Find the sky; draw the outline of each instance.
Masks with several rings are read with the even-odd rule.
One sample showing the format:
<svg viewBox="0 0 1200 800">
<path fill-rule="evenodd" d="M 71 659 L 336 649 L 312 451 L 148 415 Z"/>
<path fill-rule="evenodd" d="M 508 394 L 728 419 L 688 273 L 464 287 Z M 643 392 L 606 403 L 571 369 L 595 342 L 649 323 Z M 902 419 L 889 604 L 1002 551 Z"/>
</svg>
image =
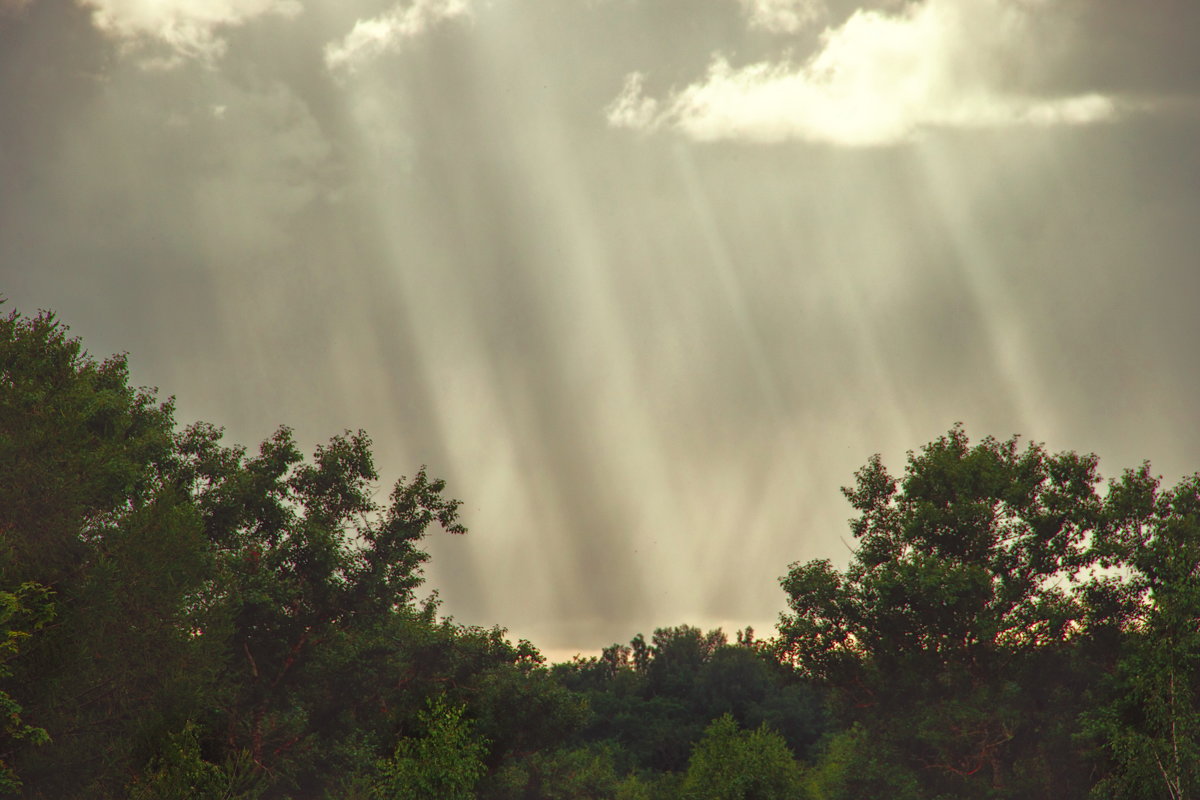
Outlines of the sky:
<svg viewBox="0 0 1200 800">
<path fill-rule="evenodd" d="M 853 546 L 842 487 L 874 452 L 899 473 L 906 455 L 961 421 L 972 438 L 995 435 L 1097 454 L 1106 477 L 1147 460 L 1169 483 L 1200 468 L 1200 45 L 1200 2 L 1182 0 L 327 0 L 0 0 L 0 294 L 23 313 L 52 308 L 96 356 L 128 351 L 134 382 L 177 397 L 179 421 L 210 420 L 251 449 L 285 423 L 308 448 L 348 428 L 371 434 L 384 485 L 425 465 L 461 500 L 467 537 L 430 536 L 427 582 L 459 623 L 503 626 L 559 659 L 678 623 L 770 633 L 786 601 L 777 583 L 790 563 L 824 557 L 844 566 Z"/>
</svg>

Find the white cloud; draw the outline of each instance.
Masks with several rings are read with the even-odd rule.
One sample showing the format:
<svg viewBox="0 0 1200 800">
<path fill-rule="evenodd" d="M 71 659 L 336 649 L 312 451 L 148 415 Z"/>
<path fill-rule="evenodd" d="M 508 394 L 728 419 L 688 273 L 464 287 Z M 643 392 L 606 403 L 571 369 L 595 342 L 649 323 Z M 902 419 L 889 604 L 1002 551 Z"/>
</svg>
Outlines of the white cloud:
<svg viewBox="0 0 1200 800">
<path fill-rule="evenodd" d="M 779 33 L 794 33 L 821 18 L 826 12 L 824 0 L 737 0 L 748 18 L 751 27 Z"/>
<path fill-rule="evenodd" d="M 611 126 L 647 130 L 655 128 L 658 115 L 658 101 L 644 95 L 643 90 L 644 75 L 636 72 L 626 76 L 622 91 L 605 110 L 606 117 Z"/>
<path fill-rule="evenodd" d="M 132 45 L 150 43 L 165 44 L 169 49 L 169 56 L 148 63 L 158 66 L 171 66 L 186 58 L 214 59 L 224 54 L 226 43 L 219 35 L 220 29 L 240 25 L 254 18 L 268 14 L 294 16 L 302 10 L 298 0 L 79 0 L 80 5 L 92 8 L 94 22 L 100 29 Z"/>
<path fill-rule="evenodd" d="M 640 129 L 670 126 L 698 140 L 736 139 L 762 141 L 801 139 L 855 146 L 883 145 L 906 140 L 928 128 L 1087 124 L 1113 117 L 1116 109 L 1111 99 L 1097 94 L 1060 97 L 1035 96 L 1013 86 L 1012 72 L 1029 64 L 1034 55 L 1027 44 L 1037 4 L 995 0 L 922 0 L 907 4 L 895 14 L 858 10 L 841 27 L 824 31 L 819 50 L 803 63 L 763 62 L 735 68 L 725 58 L 715 57 L 704 80 L 685 87 L 657 106 L 642 95 L 640 81 L 628 82 L 608 112 L 610 125 Z M 628 109 L 651 110 L 640 114 L 628 113 Z"/>
<path fill-rule="evenodd" d="M 328 68 L 354 70 L 365 61 L 400 46 L 403 41 L 419 35 L 432 26 L 444 20 L 470 15 L 471 11 L 469 0 L 415 0 L 407 6 L 399 4 L 380 16 L 357 21 L 352 31 L 339 41 L 327 44 L 324 51 L 325 62 Z"/>
</svg>

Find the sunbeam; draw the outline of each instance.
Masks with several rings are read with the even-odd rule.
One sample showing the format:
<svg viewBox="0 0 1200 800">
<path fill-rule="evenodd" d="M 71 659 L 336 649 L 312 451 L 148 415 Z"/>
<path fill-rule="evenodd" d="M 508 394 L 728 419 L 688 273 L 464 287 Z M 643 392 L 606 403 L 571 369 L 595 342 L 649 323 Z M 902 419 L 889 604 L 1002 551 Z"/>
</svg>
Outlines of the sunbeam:
<svg viewBox="0 0 1200 800">
<path fill-rule="evenodd" d="M 1038 430 L 1054 430 L 1056 422 L 1052 407 L 1044 401 L 1036 367 L 1039 359 L 1027 332 L 1030 327 L 1023 318 L 1009 287 L 1001 277 L 1002 269 L 988 245 L 974 206 L 975 199 L 958 187 L 958 182 L 947 166 L 948 157 L 927 145 L 919 145 L 918 150 L 928 181 L 929 197 L 944 222 L 944 231 L 953 248 L 954 257 L 972 294 L 973 306 L 981 315 L 988 340 L 991 358 L 1003 383 L 997 388 L 1011 398 L 1017 413 L 1016 418 L 1021 430 L 1032 430 L 1034 420 L 1038 421 Z"/>
<path fill-rule="evenodd" d="M 286 423 L 306 449 L 345 429 L 369 431 L 386 482 L 426 465 L 462 501 L 468 537 L 430 536 L 427 588 L 439 590 L 444 612 L 467 624 L 501 624 L 553 653 L 586 652 L 676 623 L 770 629 L 783 602 L 777 579 L 795 559 L 850 557 L 842 487 L 875 451 L 896 468 L 908 451 L 962 421 L 974 435 L 1019 433 L 1049 445 L 1093 450 L 1120 466 L 1150 458 L 1171 475 L 1189 471 L 1200 456 L 1191 405 L 1200 388 L 1193 343 L 1200 337 L 1196 174 L 1196 55 L 1168 16 L 1114 5 L 918 0 L 901 4 L 631 0 L 362 0 L 300 4 L 258 0 L 239 10 L 176 0 L 155 4 L 37 0 L 0 7 L 0 289 L 16 308 L 54 307 L 97 352 L 128 351 L 136 380 L 178 397 L 178 419 L 212 419 L 249 448 Z"/>
</svg>

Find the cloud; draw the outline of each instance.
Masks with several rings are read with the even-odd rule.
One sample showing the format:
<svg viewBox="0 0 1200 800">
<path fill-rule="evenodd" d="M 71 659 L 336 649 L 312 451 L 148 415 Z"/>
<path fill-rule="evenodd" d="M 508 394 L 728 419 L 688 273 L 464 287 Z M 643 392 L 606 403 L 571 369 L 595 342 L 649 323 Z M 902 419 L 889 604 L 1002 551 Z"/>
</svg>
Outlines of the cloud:
<svg viewBox="0 0 1200 800">
<path fill-rule="evenodd" d="M 357 21 L 352 31 L 339 41 L 327 44 L 324 51 L 325 63 L 329 69 L 344 69 L 352 72 L 364 62 L 390 50 L 398 48 L 403 41 L 419 35 L 432 26 L 442 21 L 462 16 L 468 16 L 471 12 L 469 0 L 416 0 L 407 6 L 398 4 L 380 16 Z"/>
<path fill-rule="evenodd" d="M 644 75 L 636 72 L 626 76 L 622 91 L 605 110 L 606 117 L 611 126 L 617 127 L 646 130 L 653 129 L 657 124 L 659 106 L 657 101 L 643 94 Z"/>
<path fill-rule="evenodd" d="M 622 92 L 607 110 L 610 125 L 645 130 L 669 126 L 696 140 L 745 140 L 769 142 L 798 139 L 854 146 L 886 145 L 910 139 L 925 129 L 1043 125 L 1088 124 L 1111 118 L 1117 112 L 1113 100 L 1102 95 L 1042 96 L 1022 90 L 1013 76 L 1036 61 L 1027 43 L 1040 0 L 1021 3 L 1002 0 L 920 0 L 892 13 L 858 9 L 842 26 L 824 31 L 819 49 L 804 62 L 760 62 L 737 68 L 722 56 L 715 57 L 705 78 L 678 91 L 661 103 L 642 96 L 641 79 L 627 80 Z"/>
<path fill-rule="evenodd" d="M 218 35 L 221 29 L 241 25 L 254 18 L 268 14 L 293 16 L 301 12 L 299 0 L 80 0 L 80 5 L 92 9 L 94 22 L 99 29 L 122 40 L 131 47 L 150 44 L 166 45 L 168 55 L 144 63 L 154 66 L 172 66 L 188 58 L 214 60 L 224 54 L 227 43 Z"/>
<path fill-rule="evenodd" d="M 0 0 L 0 18 L 7 16 L 18 16 L 24 12 L 33 0 Z"/>
<path fill-rule="evenodd" d="M 778 33 L 794 33 L 821 18 L 826 12 L 824 0 L 737 0 L 748 18 L 751 27 Z"/>
<path fill-rule="evenodd" d="M 74 229 L 80 247 L 101 259 L 122 251 L 147 253 L 162 247 L 159 269 L 205 261 L 220 269 L 237 269 L 238 265 L 266 261 L 290 247 L 302 223 L 336 183 L 331 144 L 304 99 L 284 83 L 268 81 L 245 87 L 218 72 L 180 71 L 148 77 L 132 64 L 110 72 L 107 85 L 123 102 L 97 104 L 75 117 L 75 123 L 62 137 L 57 157 L 42 175 L 43 190 L 76 221 Z M 118 197 L 136 203 L 140 212 L 132 215 L 104 215 Z"/>
</svg>

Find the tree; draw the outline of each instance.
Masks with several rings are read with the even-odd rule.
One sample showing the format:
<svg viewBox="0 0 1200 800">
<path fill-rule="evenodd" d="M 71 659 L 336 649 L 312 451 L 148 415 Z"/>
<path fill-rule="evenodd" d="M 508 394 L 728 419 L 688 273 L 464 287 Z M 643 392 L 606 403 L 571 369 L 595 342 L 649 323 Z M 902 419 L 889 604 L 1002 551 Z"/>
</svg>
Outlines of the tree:
<svg viewBox="0 0 1200 800">
<path fill-rule="evenodd" d="M 179 733 L 166 735 L 160 752 L 152 759 L 146 772 L 135 779 L 129 788 L 129 800 L 175 800 L 186 797 L 190 800 L 254 800 L 261 795 L 264 784 L 263 776 L 254 772 L 247 752 L 242 751 L 220 765 L 205 760 L 201 752 L 199 728 L 189 721 Z"/>
<path fill-rule="evenodd" d="M 128 368 L 124 355 L 97 362 L 50 312 L 27 318 L 14 311 L 0 319 L 0 477 L 0 585 L 14 586 L 31 579 L 61 593 L 79 576 L 96 522 L 113 512 L 142 502 L 153 485 L 159 468 L 171 453 L 172 403 L 158 404 L 153 391 L 132 389 L 128 384 Z"/>
<path fill-rule="evenodd" d="M 637 790 L 646 788 L 634 777 L 623 781 L 618 777 L 616 759 L 612 747 L 600 745 L 578 747 L 562 746 L 546 749 L 507 763 L 487 781 L 488 786 L 479 796 L 488 800 L 609 800 L 623 796 L 637 796 Z"/>
<path fill-rule="evenodd" d="M 442 700 L 436 698 L 419 717 L 427 732 L 422 737 L 400 739 L 392 757 L 380 763 L 381 776 L 376 786 L 376 796 L 381 800 L 473 800 L 475 785 L 486 770 L 483 760 L 487 748 L 485 742 L 473 736 L 469 722 L 464 717 L 464 708 L 447 706 Z"/>
<path fill-rule="evenodd" d="M 693 749 L 680 795 L 687 800 L 791 800 L 799 795 L 801 784 L 801 770 L 782 737 L 764 725 L 753 731 L 741 730 L 731 715 L 726 714 L 711 723 Z"/>
<path fill-rule="evenodd" d="M 218 564 L 217 579 L 208 586 L 204 602 L 225 609 L 231 622 L 225 646 L 220 719 L 204 720 L 221 730 L 228 749 L 249 751 L 257 768 L 278 778 L 267 793 L 314 792 L 329 775 L 353 771 L 362 752 L 353 742 L 367 740 L 389 722 L 381 710 L 380 688 L 390 681 L 379 672 L 393 666 L 410 634 L 419 639 L 434 627 L 433 615 L 413 608 L 426 554 L 417 546 L 431 524 L 457 534 L 466 531 L 456 520 L 458 501 L 443 498 L 444 482 L 429 479 L 424 469 L 396 483 L 385 506 L 373 500 L 375 473 L 369 438 L 361 431 L 338 436 L 316 449 L 310 463 L 303 458 L 289 429 L 281 428 L 250 457 L 243 448 L 220 446 L 221 431 L 209 425 L 192 425 L 179 435 L 173 479 L 192 496 Z"/>
<path fill-rule="evenodd" d="M 118 797 L 131 785 L 143 790 L 242 757 L 268 797 L 320 794 L 331 775 L 354 772 L 374 759 L 385 734 L 429 693 L 403 697 L 394 675 L 415 665 L 406 648 L 429 637 L 451 653 L 487 653 L 488 663 L 513 663 L 509 650 L 492 643 L 472 651 L 458 628 L 438 626 L 431 607 L 414 607 L 425 555 L 417 545 L 431 524 L 459 533 L 456 501 L 441 496 L 445 485 L 420 471 L 412 480 L 399 480 L 385 504 L 373 500 L 376 477 L 368 438 L 361 432 L 335 437 L 306 462 L 286 427 L 264 442 L 255 455 L 221 444 L 221 429 L 201 423 L 175 431 L 172 403 L 158 403 L 153 390 L 130 388 L 124 356 L 95 361 L 50 313 L 27 318 L 15 313 L 0 320 L 0 597 L 8 608 L 6 641 L 21 647 L 3 658 L 0 693 L 11 720 L 0 755 L 24 780 L 27 797 Z M 53 624 L 38 630 L 20 610 L 33 608 L 26 586 L 44 587 Z"/>
<path fill-rule="evenodd" d="M 53 617 L 53 608 L 46 588 L 33 583 L 25 583 L 14 592 L 0 592 L 0 678 L 9 677 L 12 671 L 5 664 L 19 654 L 21 645 Z M 46 744 L 50 738 L 44 729 L 28 725 L 22 718 L 23 707 L 7 692 L 0 690 L 0 718 L 5 721 L 0 733 L 0 742 L 5 743 L 4 751 L 0 751 L 0 794 L 16 793 L 21 787 L 21 781 L 5 761 L 11 743 L 24 740 L 37 744 Z"/>
<path fill-rule="evenodd" d="M 903 480 L 892 478 L 876 455 L 856 475 L 856 485 L 842 490 L 860 515 L 851 524 L 858 545 L 846 570 L 840 573 L 826 560 L 793 565 L 782 581 L 791 611 L 780 617 L 780 654 L 835 689 L 842 719 L 857 723 L 879 752 L 895 752 L 923 782 L 923 796 L 983 797 L 1009 786 L 1015 761 L 1030 738 L 1036 738 L 1037 716 L 1026 690 L 1029 665 L 1048 651 L 1064 648 L 1087 613 L 1074 582 L 1095 557 L 1089 545 L 1102 516 L 1095 457 L 1067 453 L 1051 454 L 1035 443 L 1020 451 L 1016 438 L 1002 442 L 988 437 L 973 447 L 960 426 L 910 456 Z"/>
<path fill-rule="evenodd" d="M 654 694 L 678 697 L 686 697 L 690 694 L 697 675 L 719 649 L 727 644 L 727 636 L 719 629 L 710 631 L 706 634 L 698 628 L 686 625 L 656 629 L 652 637 L 651 656 L 646 667 L 648 690 Z"/>
<path fill-rule="evenodd" d="M 1107 565 L 1122 566 L 1121 578 L 1110 578 L 1109 593 L 1134 601 L 1120 604 L 1119 617 L 1126 630 L 1120 659 L 1107 682 L 1107 701 L 1085 715 L 1088 730 L 1102 745 L 1112 768 L 1093 793 L 1100 798 L 1161 798 L 1177 800 L 1200 795 L 1200 634 L 1196 622 L 1200 615 L 1200 473 L 1184 479 L 1176 487 L 1164 491 L 1145 465 L 1127 472 L 1110 486 L 1107 520 L 1098 547 Z"/>
<path fill-rule="evenodd" d="M 830 736 L 825 742 L 819 757 L 803 776 L 804 792 L 810 800 L 863 800 L 867 798 L 887 798 L 891 800 L 925 800 L 920 783 L 914 772 L 904 764 L 904 759 L 893 751 L 881 750 L 881 743 L 867 735 L 862 725 L 856 723 Z"/>
<path fill-rule="evenodd" d="M 143 746 L 209 672 L 197 663 L 199 643 L 191 637 L 191 593 L 206 576 L 205 544 L 186 500 L 162 481 L 172 457 L 172 404 L 158 402 L 153 391 L 131 388 L 124 356 L 96 361 L 49 312 L 29 318 L 14 312 L 0 320 L 0 587 L 39 586 L 48 591 L 46 609 L 55 619 L 30 638 L 7 664 L 0 693 L 17 686 L 26 719 L 50 738 L 47 747 L 31 747 L 32 736 L 9 744 L 7 759 L 25 779 L 27 795 L 101 797 L 120 791 Z"/>
</svg>

